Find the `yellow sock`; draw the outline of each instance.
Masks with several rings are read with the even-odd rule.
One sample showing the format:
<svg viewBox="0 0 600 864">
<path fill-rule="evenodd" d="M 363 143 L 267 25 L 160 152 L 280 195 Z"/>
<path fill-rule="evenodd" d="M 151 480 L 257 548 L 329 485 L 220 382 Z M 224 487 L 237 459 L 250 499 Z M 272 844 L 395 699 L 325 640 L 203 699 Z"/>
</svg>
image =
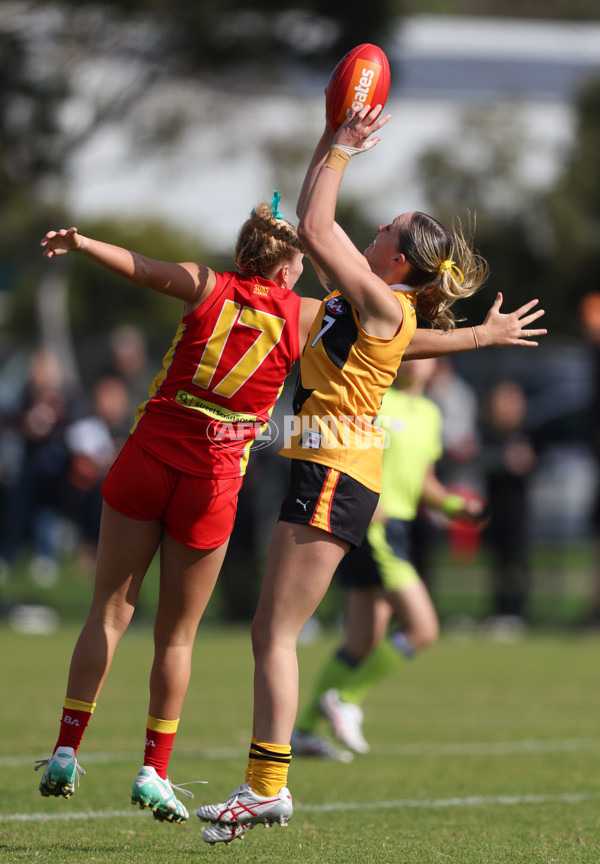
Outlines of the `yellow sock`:
<svg viewBox="0 0 600 864">
<path fill-rule="evenodd" d="M 63 706 L 66 709 L 77 710 L 92 714 L 97 704 L 96 702 L 90 703 L 66 697 Z"/>
<path fill-rule="evenodd" d="M 275 795 L 287 784 L 288 771 L 291 760 L 291 746 L 259 742 L 253 737 L 251 742 L 249 756 L 249 767 L 246 776 L 250 775 L 250 782 L 252 791 L 261 796 L 268 797 Z"/>
</svg>

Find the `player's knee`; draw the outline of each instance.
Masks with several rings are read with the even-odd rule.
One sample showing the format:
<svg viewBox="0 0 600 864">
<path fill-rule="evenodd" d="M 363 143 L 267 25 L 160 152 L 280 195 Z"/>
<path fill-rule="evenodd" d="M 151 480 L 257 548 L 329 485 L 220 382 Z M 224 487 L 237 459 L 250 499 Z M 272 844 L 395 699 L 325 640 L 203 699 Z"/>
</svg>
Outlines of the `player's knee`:
<svg viewBox="0 0 600 864">
<path fill-rule="evenodd" d="M 428 623 L 424 631 L 423 642 L 424 640 L 424 647 L 427 647 L 433 644 L 438 640 L 439 636 L 439 623 L 437 618 L 428 622 Z"/>
<path fill-rule="evenodd" d="M 433 617 L 420 621 L 413 631 L 407 635 L 416 652 L 422 650 L 435 643 L 439 637 L 439 623 L 437 617 Z"/>
</svg>

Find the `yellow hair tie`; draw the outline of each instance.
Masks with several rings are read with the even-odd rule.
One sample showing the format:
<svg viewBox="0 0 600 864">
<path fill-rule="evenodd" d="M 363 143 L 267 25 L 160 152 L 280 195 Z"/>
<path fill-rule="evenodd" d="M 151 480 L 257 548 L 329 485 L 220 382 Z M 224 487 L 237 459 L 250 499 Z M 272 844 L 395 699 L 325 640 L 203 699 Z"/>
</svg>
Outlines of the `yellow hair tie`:
<svg viewBox="0 0 600 864">
<path fill-rule="evenodd" d="M 447 259 L 441 263 L 438 269 L 438 274 L 442 275 L 441 274 L 447 270 L 451 272 L 455 280 L 461 285 L 464 281 L 464 275 L 460 269 L 456 265 L 454 261 L 449 259 Z"/>
</svg>

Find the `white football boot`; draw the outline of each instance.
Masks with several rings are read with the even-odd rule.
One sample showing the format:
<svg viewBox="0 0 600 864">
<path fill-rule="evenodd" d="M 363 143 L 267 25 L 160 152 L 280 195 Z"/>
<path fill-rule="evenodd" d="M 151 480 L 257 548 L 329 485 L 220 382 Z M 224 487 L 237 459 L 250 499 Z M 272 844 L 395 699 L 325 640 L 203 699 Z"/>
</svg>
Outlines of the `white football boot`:
<svg viewBox="0 0 600 864">
<path fill-rule="evenodd" d="M 338 690 L 330 689 L 323 694 L 319 702 L 319 708 L 330 724 L 333 733 L 340 742 L 354 752 L 364 755 L 370 751 L 370 746 L 364 737 L 362 731 L 362 725 L 364 717 L 362 709 L 356 704 L 343 702 L 340 698 Z"/>
<path fill-rule="evenodd" d="M 278 824 L 284 828 L 293 812 L 292 798 L 288 789 L 284 787 L 274 796 L 263 797 L 254 793 L 248 784 L 242 784 L 226 802 L 214 805 L 207 805 L 199 808 L 196 813 L 201 820 L 222 826 L 265 824 L 265 825 Z"/>
</svg>

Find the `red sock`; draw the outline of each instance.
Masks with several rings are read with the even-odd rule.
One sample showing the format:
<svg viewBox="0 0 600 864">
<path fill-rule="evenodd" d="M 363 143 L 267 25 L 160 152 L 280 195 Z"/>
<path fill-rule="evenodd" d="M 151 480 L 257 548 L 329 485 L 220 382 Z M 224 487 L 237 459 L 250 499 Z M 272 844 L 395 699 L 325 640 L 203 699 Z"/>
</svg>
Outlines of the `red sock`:
<svg viewBox="0 0 600 864">
<path fill-rule="evenodd" d="M 146 742 L 144 754 L 144 765 L 154 767 L 159 776 L 163 779 L 167 778 L 168 765 L 176 734 L 179 720 L 164 720 L 148 715 L 146 734 Z"/>
<path fill-rule="evenodd" d="M 58 739 L 53 752 L 59 747 L 73 747 L 76 754 L 81 742 L 86 728 L 90 720 L 95 707 L 96 703 L 89 703 L 73 699 L 67 697 L 64 703 L 60 728 Z"/>
</svg>

